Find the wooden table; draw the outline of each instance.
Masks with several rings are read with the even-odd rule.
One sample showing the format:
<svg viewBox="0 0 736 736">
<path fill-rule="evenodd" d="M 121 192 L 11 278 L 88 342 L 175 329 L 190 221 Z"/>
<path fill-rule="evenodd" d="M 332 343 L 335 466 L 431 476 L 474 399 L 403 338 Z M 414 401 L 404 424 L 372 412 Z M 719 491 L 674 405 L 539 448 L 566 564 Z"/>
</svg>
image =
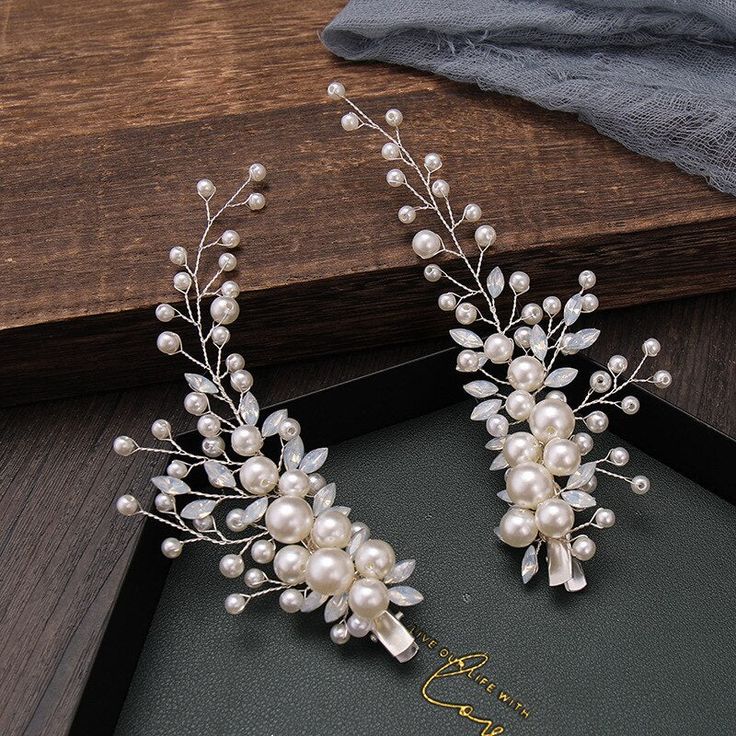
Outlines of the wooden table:
<svg viewBox="0 0 736 736">
<path fill-rule="evenodd" d="M 251 248 L 253 281 L 243 309 L 263 318 L 267 290 L 283 317 L 292 299 L 300 308 L 328 294 L 330 304 L 299 323 L 290 363 L 256 371 L 258 397 L 265 405 L 447 346 L 445 318 L 426 306 L 426 286 L 386 212 L 393 209 L 381 184 L 381 165 L 355 169 L 376 147 L 368 138 L 349 140 L 336 129 L 336 111 L 322 101 L 325 80 L 338 75 L 379 110 L 395 99 L 415 117 L 432 109 L 431 125 L 415 128 L 414 142 L 446 151 L 465 195 L 477 192 L 477 167 L 489 167 L 499 229 L 508 236 L 499 258 L 511 259 L 511 248 L 528 250 L 539 268 L 561 275 L 574 255 L 617 254 L 617 261 L 601 263 L 616 288 L 608 287 L 609 304 L 732 287 L 734 274 L 722 265 L 728 252 L 736 203 L 666 165 L 638 158 L 571 119 L 404 70 L 344 64 L 330 57 L 316 42 L 316 33 L 339 7 L 337 0 L 306 3 L 152 2 L 34 3 L 29 0 L 2 8 L 4 101 L 0 141 L 4 180 L 0 281 L 2 400 L 7 404 L 72 393 L 83 395 L 0 411 L 2 479 L 0 490 L 0 734 L 52 736 L 65 733 L 141 527 L 114 514 L 113 500 L 128 488 L 150 503 L 149 477 L 161 467 L 150 456 L 124 461 L 111 454 L 111 438 L 123 431 L 142 437 L 155 417 L 168 416 L 177 431 L 190 428 L 181 406 L 182 382 L 99 393 L 89 392 L 167 376 L 173 365 L 149 346 L 156 326 L 148 316 L 151 304 L 169 294 L 161 271 L 162 251 L 195 223 L 185 197 L 193 180 L 204 174 L 229 182 L 254 158 L 272 155 L 272 220 L 253 218 L 262 246 Z M 635 355 L 643 338 L 656 335 L 676 379 L 668 398 L 729 434 L 735 434 L 736 292 L 634 307 L 599 315 L 603 334 L 592 355 L 604 361 L 613 351 Z M 254 330 L 242 340 L 257 364 L 288 356 Z M 417 329 L 412 335 L 386 314 L 407 304 Z M 486 107 L 483 123 L 500 140 L 488 151 L 474 132 Z M 691 274 L 682 264 L 706 249 L 714 255 Z M 379 301 L 398 284 L 408 286 L 404 302 Z M 326 350 L 363 347 L 362 351 L 330 358 L 311 357 Z M 330 346 L 323 337 L 340 329 L 346 313 L 355 321 Z M 659 243 L 665 253 L 657 273 L 648 243 Z M 279 335 L 277 323 L 266 319 L 264 335 Z M 349 299 L 357 286 L 365 289 L 362 305 Z M 475 111 L 467 118 L 456 107 L 460 98 Z M 619 262 L 630 255 L 635 259 L 626 271 Z M 379 342 L 398 346 L 365 350 Z M 334 318 L 344 302 L 352 309 Z"/>
</svg>

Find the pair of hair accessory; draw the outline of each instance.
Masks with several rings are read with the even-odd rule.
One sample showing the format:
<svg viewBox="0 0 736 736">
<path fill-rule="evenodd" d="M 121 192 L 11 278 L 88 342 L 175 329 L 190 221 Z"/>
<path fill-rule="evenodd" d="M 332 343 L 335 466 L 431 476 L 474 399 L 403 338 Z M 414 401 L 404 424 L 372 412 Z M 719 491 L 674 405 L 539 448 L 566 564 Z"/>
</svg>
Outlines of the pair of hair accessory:
<svg viewBox="0 0 736 736">
<path fill-rule="evenodd" d="M 581 563 L 594 557 L 597 544 L 584 532 L 590 528 L 603 529 L 615 524 L 615 512 L 599 506 L 595 494 L 599 475 L 625 481 L 637 495 L 647 493 L 651 481 L 641 474 L 631 478 L 609 469 L 627 465 L 630 453 L 623 447 L 612 448 L 604 457 L 587 462 L 582 459 L 595 448 L 592 435 L 607 431 L 609 419 L 602 407 L 613 407 L 634 415 L 639 409 L 639 399 L 624 392 L 628 385 L 645 382 L 664 389 L 671 384 L 671 375 L 665 370 L 643 375 L 645 361 L 661 352 L 658 340 L 649 337 L 642 345 L 643 356 L 627 374 L 628 362 L 624 355 L 612 355 L 605 368 L 590 374 L 588 393 L 576 408 L 570 407 L 563 389 L 577 377 L 577 369 L 559 364 L 562 359 L 592 346 L 600 334 L 596 328 L 573 329 L 581 315 L 596 311 L 599 299 L 590 291 L 597 281 L 593 271 L 583 270 L 578 277 L 579 290 L 563 303 L 556 295 L 520 307 L 519 298 L 530 289 L 530 277 L 522 271 L 513 272 L 507 281 L 499 267 L 492 268 L 484 279 L 483 259 L 497 240 L 493 226 L 479 223 L 483 213 L 477 204 L 467 204 L 459 214 L 450 205 L 450 183 L 436 175 L 444 163 L 438 153 L 428 153 L 420 165 L 402 143 L 400 132 L 403 116 L 397 108 L 385 112 L 386 130 L 346 97 L 344 85 L 335 81 L 327 87 L 330 99 L 347 103 L 351 108 L 340 121 L 348 133 L 365 127 L 383 136 L 382 157 L 403 167 L 389 169 L 385 179 L 390 187 L 408 190 L 414 203 L 398 209 L 398 220 L 410 226 L 424 210 L 437 219 L 440 233 L 428 228 L 416 232 L 410 245 L 422 260 L 447 255 L 461 259 L 470 275 L 464 283 L 433 262 L 424 268 L 424 277 L 430 282 L 448 281 L 451 289 L 438 297 L 439 308 L 453 313 L 461 327 L 450 330 L 451 338 L 462 348 L 457 357 L 457 371 L 484 375 L 464 385 L 467 393 L 478 400 L 470 419 L 484 422 L 491 439 L 485 447 L 497 453 L 490 470 L 505 470 L 506 488 L 497 495 L 509 506 L 494 532 L 509 546 L 525 549 L 521 565 L 521 577 L 525 584 L 538 572 L 540 547 L 546 545 L 549 586 L 564 585 L 568 591 L 579 591 L 587 584 Z M 510 318 L 502 321 L 496 302 L 508 285 L 512 298 Z M 474 263 L 458 231 L 465 223 L 474 225 Z M 505 367 L 501 378 L 484 368 L 487 363 Z M 595 509 L 586 521 L 579 522 L 575 514 Z M 480 335 L 468 326 L 481 324 L 489 334 Z M 576 431 L 580 422 L 588 431 Z"/>
</svg>

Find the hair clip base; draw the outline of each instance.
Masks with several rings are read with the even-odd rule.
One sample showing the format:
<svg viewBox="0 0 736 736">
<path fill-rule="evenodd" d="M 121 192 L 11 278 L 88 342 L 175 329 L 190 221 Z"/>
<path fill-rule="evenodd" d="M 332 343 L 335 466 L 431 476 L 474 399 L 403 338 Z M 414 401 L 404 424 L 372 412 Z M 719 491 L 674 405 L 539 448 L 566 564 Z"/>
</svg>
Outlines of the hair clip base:
<svg viewBox="0 0 736 736">
<path fill-rule="evenodd" d="M 414 638 L 406 628 L 399 620 L 403 615 L 400 611 L 395 615 L 387 611 L 385 611 L 373 620 L 371 640 L 380 642 L 399 662 L 403 663 L 413 658 L 418 653 L 418 646 Z"/>
</svg>

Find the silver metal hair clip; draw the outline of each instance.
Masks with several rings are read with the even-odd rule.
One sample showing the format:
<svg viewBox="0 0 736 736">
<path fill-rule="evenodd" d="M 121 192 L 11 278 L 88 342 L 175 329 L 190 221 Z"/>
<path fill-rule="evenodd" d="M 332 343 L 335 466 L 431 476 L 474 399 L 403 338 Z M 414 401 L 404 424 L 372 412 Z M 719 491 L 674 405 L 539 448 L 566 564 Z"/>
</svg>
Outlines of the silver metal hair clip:
<svg viewBox="0 0 736 736">
<path fill-rule="evenodd" d="M 608 428 L 608 416 L 598 406 L 614 406 L 631 415 L 639 411 L 639 399 L 630 395 L 617 398 L 630 383 L 650 383 L 662 389 L 671 385 L 671 375 L 664 369 L 642 378 L 645 361 L 659 353 L 661 344 L 651 337 L 642 344 L 643 356 L 625 378 L 629 363 L 621 354 L 610 357 L 606 370 L 593 371 L 585 399 L 573 409 L 562 390 L 577 377 L 577 369 L 558 365 L 558 359 L 591 347 L 600 334 L 598 329 L 569 330 L 582 314 L 595 311 L 599 301 L 591 291 L 597 279 L 590 269 L 578 274 L 579 290 L 564 303 L 556 296 L 546 297 L 541 305 L 530 302 L 519 309 L 519 297 L 530 289 L 529 275 L 518 270 L 507 280 L 513 299 L 510 317 L 504 324 L 498 314 L 496 301 L 507 285 L 501 269 L 495 266 L 484 280 L 482 270 L 484 257 L 496 240 L 496 230 L 486 223 L 475 227 L 474 242 L 478 254 L 474 264 L 461 243 L 458 228 L 466 223 L 478 223 L 483 215 L 478 204 L 467 204 L 458 217 L 450 204 L 448 181 L 435 176 L 443 165 L 439 154 L 428 153 L 420 166 L 402 144 L 399 129 L 404 115 L 393 108 L 384 115 L 390 132 L 376 123 L 346 96 L 344 86 L 336 81 L 328 86 L 328 97 L 351 106 L 340 122 L 347 132 L 367 127 L 385 138 L 381 153 L 385 160 L 399 162 L 405 168 L 392 168 L 385 177 L 390 187 L 407 189 L 417 203 L 400 207 L 397 218 L 404 224 L 413 224 L 419 212 L 429 211 L 439 220 L 441 235 L 430 229 L 421 229 L 413 236 L 412 249 L 423 260 L 447 253 L 463 260 L 471 277 L 465 284 L 432 262 L 423 271 L 430 283 L 448 279 L 452 289 L 440 295 L 438 303 L 441 310 L 452 312 L 462 327 L 449 331 L 452 338 L 462 348 L 457 357 L 457 371 L 483 374 L 485 378 L 466 383 L 465 391 L 478 400 L 470 419 L 484 422 L 491 439 L 485 447 L 497 453 L 490 470 L 506 470 L 506 488 L 497 495 L 510 506 L 494 532 L 511 547 L 525 548 L 520 571 L 524 584 L 538 572 L 540 547 L 545 543 L 550 586 L 564 585 L 568 591 L 579 591 L 587 585 L 581 563 L 594 557 L 596 544 L 583 530 L 609 528 L 615 523 L 614 511 L 599 506 L 588 520 L 580 523 L 575 513 L 597 507 L 595 492 L 599 475 L 626 481 L 637 495 L 647 493 L 651 482 L 643 475 L 628 477 L 604 468 L 626 466 L 630 455 L 624 447 L 615 448 L 598 460 L 582 462 L 582 457 L 593 450 L 593 438 L 587 431 L 576 432 L 576 422 L 582 422 L 590 433 L 602 433 Z M 483 368 L 486 363 L 508 366 L 502 380 Z M 474 323 L 485 325 L 491 333 L 483 337 L 466 327 Z M 503 395 L 495 382 L 509 388 Z"/>
<path fill-rule="evenodd" d="M 238 261 L 231 251 L 241 243 L 239 233 L 229 229 L 214 237 L 212 231 L 222 213 L 245 205 L 251 210 L 263 209 L 266 198 L 259 192 L 242 195 L 248 184 L 264 180 L 266 172 L 262 164 L 252 164 L 247 179 L 218 211 L 210 209 L 216 186 L 207 179 L 197 182 L 197 192 L 205 203 L 206 225 L 193 257 L 181 246 L 172 247 L 168 258 L 180 269 L 172 280 L 183 301 L 181 305 L 160 304 L 155 316 L 165 324 L 177 319 L 192 327 L 198 357 L 185 350 L 182 335 L 166 330 L 157 337 L 158 350 L 168 355 L 182 355 L 197 366 L 197 373 L 184 373 L 190 390 L 183 401 L 187 412 L 197 417 L 197 430 L 201 436 L 201 450 L 188 451 L 175 439 L 169 421 L 156 419 L 150 431 L 164 447 L 143 447 L 126 435 L 115 438 L 114 450 L 125 457 L 138 452 L 156 452 L 171 458 L 165 474 L 151 478 L 157 490 L 155 513 L 144 510 L 132 494 L 117 499 L 117 511 L 126 516 L 140 515 L 156 519 L 180 533 L 162 541 L 163 555 L 176 559 L 187 545 L 203 541 L 231 549 L 220 559 L 219 570 L 227 578 L 242 578 L 248 590 L 227 595 L 224 606 L 230 614 L 240 614 L 252 600 L 278 591 L 280 607 L 287 613 L 311 612 L 325 604 L 324 619 L 331 624 L 330 638 L 341 645 L 352 637 L 372 636 L 402 663 L 416 654 L 417 644 L 388 605 L 411 606 L 423 601 L 421 593 L 403 583 L 414 572 L 415 560 L 397 562 L 391 545 L 371 537 L 367 524 L 350 521 L 350 508 L 334 505 L 337 489 L 319 473 L 328 456 L 327 447 L 305 452 L 298 422 L 282 408 L 265 417 L 259 426 L 259 405 L 252 391 L 253 379 L 240 353 L 222 354 L 231 337 L 228 326 L 238 318 L 238 284 L 224 276 L 235 269 Z M 205 273 L 206 252 L 213 247 L 224 248 L 211 275 Z M 264 455 L 264 444 L 273 444 L 275 461 Z M 246 570 L 246 552 L 258 566 Z"/>
</svg>

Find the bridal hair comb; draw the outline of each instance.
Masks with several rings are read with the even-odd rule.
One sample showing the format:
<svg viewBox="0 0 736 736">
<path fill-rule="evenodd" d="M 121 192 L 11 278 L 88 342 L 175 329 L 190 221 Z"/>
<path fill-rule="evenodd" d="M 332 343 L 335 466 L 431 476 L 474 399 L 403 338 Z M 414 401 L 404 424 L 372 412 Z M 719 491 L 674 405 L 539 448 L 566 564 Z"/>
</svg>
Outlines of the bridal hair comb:
<svg viewBox="0 0 736 736">
<path fill-rule="evenodd" d="M 155 512 L 144 510 L 133 495 L 119 497 L 116 509 L 125 516 L 150 516 L 177 531 L 160 545 L 165 556 L 176 559 L 187 545 L 205 541 L 228 550 L 220 560 L 218 569 L 226 578 L 241 579 L 248 590 L 227 595 L 224 609 L 238 615 L 255 598 L 278 592 L 280 606 L 286 613 L 312 612 L 324 604 L 324 621 L 331 623 L 330 638 L 337 644 L 368 635 L 380 642 L 402 663 L 418 651 L 413 638 L 388 605 L 408 606 L 420 603 L 423 595 L 403 583 L 414 571 L 415 560 L 396 562 L 394 550 L 386 541 L 371 538 L 367 524 L 350 521 L 350 508 L 334 505 L 337 489 L 319 473 L 328 456 L 327 447 L 305 452 L 298 421 L 281 408 L 268 415 L 258 427 L 260 408 L 252 391 L 253 379 L 240 353 L 222 353 L 230 338 L 229 325 L 237 319 L 239 286 L 224 275 L 236 269 L 237 259 L 231 251 L 241 243 L 239 233 L 229 229 L 213 237 L 213 228 L 222 214 L 245 205 L 251 210 L 263 209 L 266 198 L 259 192 L 242 195 L 248 184 L 264 180 L 266 169 L 258 163 L 251 165 L 248 178 L 218 211 L 210 209 L 216 188 L 209 179 L 199 180 L 196 188 L 205 205 L 206 225 L 194 255 L 181 246 L 172 247 L 168 258 L 180 269 L 173 278 L 174 289 L 184 298 L 181 307 L 160 303 L 155 312 L 161 322 L 181 321 L 193 330 L 197 356 L 185 350 L 183 337 L 168 329 L 157 337 L 158 350 L 168 355 L 182 355 L 196 365 L 198 372 L 184 374 L 190 389 L 184 400 L 185 410 L 197 418 L 197 431 L 201 437 L 193 451 L 175 438 L 169 421 L 156 419 L 150 431 L 163 447 L 143 447 L 125 435 L 114 439 L 114 451 L 126 457 L 137 452 L 159 453 L 170 458 L 166 474 L 151 478 L 156 489 Z M 223 248 L 210 277 L 203 272 L 208 249 Z M 257 566 L 246 569 L 246 552 Z"/>
<path fill-rule="evenodd" d="M 496 240 L 496 231 L 488 224 L 475 225 L 474 241 L 478 254 L 473 264 L 457 230 L 466 223 L 478 223 L 483 215 L 478 204 L 468 204 L 459 216 L 450 205 L 448 181 L 435 175 L 443 167 L 440 155 L 428 152 L 420 166 L 402 143 L 399 129 L 404 117 L 397 108 L 386 111 L 387 130 L 376 123 L 346 96 L 344 86 L 336 81 L 328 85 L 328 97 L 351 106 L 340 122 L 347 132 L 367 127 L 386 139 L 381 151 L 383 158 L 404 166 L 390 169 L 385 178 L 390 187 L 407 189 L 416 203 L 398 209 L 398 220 L 411 226 L 421 211 L 429 211 L 438 219 L 440 233 L 422 228 L 412 238 L 412 249 L 423 260 L 447 253 L 462 260 L 470 275 L 469 283 L 463 283 L 432 262 L 423 269 L 429 283 L 447 279 L 451 289 L 439 296 L 438 305 L 442 311 L 453 312 L 460 326 L 449 333 L 462 349 L 457 356 L 457 371 L 486 376 L 465 384 L 465 391 L 478 400 L 470 419 L 484 422 L 491 439 L 485 447 L 497 453 L 490 470 L 505 470 L 506 488 L 497 495 L 510 506 L 494 532 L 510 547 L 525 548 L 520 571 L 525 584 L 537 573 L 540 548 L 545 543 L 550 586 L 564 585 L 568 591 L 579 591 L 587 585 L 581 563 L 594 557 L 597 544 L 583 531 L 611 527 L 615 522 L 614 511 L 598 506 L 594 493 L 600 475 L 625 481 L 637 495 L 647 493 L 651 481 L 641 474 L 631 478 L 606 468 L 626 466 L 630 453 L 618 446 L 598 460 L 583 462 L 582 457 L 593 450 L 593 436 L 607 430 L 609 419 L 601 407 L 616 407 L 633 416 L 639 409 L 639 400 L 623 391 L 633 383 L 649 383 L 661 389 L 670 386 L 671 376 L 665 369 L 643 377 L 644 362 L 660 352 L 660 343 L 651 337 L 642 344 L 643 356 L 626 376 L 629 361 L 622 355 L 611 356 L 605 369 L 590 374 L 588 394 L 576 408 L 569 406 L 563 389 L 577 377 L 578 369 L 558 365 L 559 359 L 593 346 L 600 332 L 594 328 L 571 331 L 581 315 L 595 311 L 599 301 L 591 291 L 597 281 L 593 271 L 583 270 L 578 277 L 579 290 L 564 303 L 556 296 L 549 296 L 541 303 L 519 304 L 519 298 L 531 288 L 528 274 L 517 270 L 507 279 L 512 298 L 511 315 L 505 323 L 500 319 L 496 301 L 507 285 L 500 267 L 493 268 L 484 281 L 481 274 L 484 258 Z M 491 333 L 483 338 L 467 327 L 474 323 L 486 326 Z M 503 378 L 494 377 L 484 366 L 488 363 L 503 367 Z M 578 522 L 575 513 L 596 508 L 590 519 Z M 589 432 L 575 430 L 581 421 Z M 507 387 L 502 395 L 496 383 Z"/>
</svg>

